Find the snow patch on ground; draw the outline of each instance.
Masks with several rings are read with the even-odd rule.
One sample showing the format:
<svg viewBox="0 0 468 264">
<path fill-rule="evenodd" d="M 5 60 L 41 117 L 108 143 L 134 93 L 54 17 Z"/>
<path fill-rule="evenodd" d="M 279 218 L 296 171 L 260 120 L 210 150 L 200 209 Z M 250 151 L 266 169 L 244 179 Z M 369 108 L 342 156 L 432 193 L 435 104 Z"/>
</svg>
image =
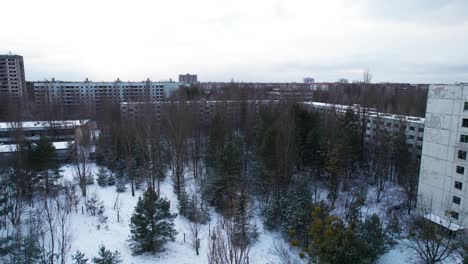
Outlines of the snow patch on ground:
<svg viewBox="0 0 468 264">
<path fill-rule="evenodd" d="M 136 204 L 143 191 L 137 190 L 134 198 L 129 190 L 120 194 L 120 198 L 123 202 L 120 214 L 121 218 L 117 223 L 117 215 L 113 208 L 117 193 L 114 186 L 108 187 L 101 187 L 95 184 L 89 186 L 88 193 L 96 192 L 105 207 L 105 215 L 109 218 L 104 226 L 100 224 L 97 217 L 93 217 L 85 213 L 83 215 L 80 210 L 71 214 L 71 220 L 72 240 L 70 253 L 70 263 L 72 254 L 79 250 L 89 258 L 96 256 L 99 245 L 103 244 L 112 251 L 117 250 L 121 253 L 123 262 L 127 264 L 162 263 L 178 263 L 183 264 L 208 263 L 207 258 L 209 234 L 207 229 L 216 225 L 219 215 L 212 210 L 210 224 L 205 225 L 201 237 L 201 244 L 200 255 L 196 256 L 195 250 L 191 246 L 188 221 L 184 217 L 178 216 L 174 221 L 177 232 L 176 241 L 167 243 L 165 251 L 154 255 L 145 255 L 133 256 L 129 246 L 130 242 L 129 238 L 130 232 L 129 222 Z M 260 234 L 259 239 L 253 246 L 250 253 L 250 263 L 268 264 L 280 262 L 275 255 L 271 255 L 274 241 L 284 241 L 281 235 L 264 229 L 260 216 L 256 215 L 254 219 Z M 160 185 L 161 195 L 171 201 L 171 212 L 178 213 L 178 201 L 173 189 L 173 181 L 169 175 Z M 73 180 L 74 169 L 72 165 L 67 165 L 60 167 L 65 180 Z M 97 172 L 99 168 L 93 164 L 93 172 Z M 184 232 L 186 237 L 184 243 Z"/>
</svg>

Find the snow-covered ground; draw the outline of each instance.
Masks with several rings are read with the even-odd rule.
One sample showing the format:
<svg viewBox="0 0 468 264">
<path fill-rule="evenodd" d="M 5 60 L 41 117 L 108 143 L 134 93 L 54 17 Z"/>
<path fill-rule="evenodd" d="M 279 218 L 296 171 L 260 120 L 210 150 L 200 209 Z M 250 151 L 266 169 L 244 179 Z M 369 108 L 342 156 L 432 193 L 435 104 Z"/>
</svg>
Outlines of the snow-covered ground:
<svg viewBox="0 0 468 264">
<path fill-rule="evenodd" d="M 107 223 L 104 227 L 99 222 L 98 218 L 85 214 L 73 212 L 71 218 L 72 240 L 70 254 L 70 263 L 72 254 L 78 250 L 84 253 L 89 258 L 96 256 L 99 246 L 103 244 L 112 251 L 117 250 L 121 253 L 122 259 L 125 264 L 167 263 L 188 264 L 207 263 L 208 237 L 208 226 L 215 226 L 220 216 L 212 209 L 210 224 L 205 225 L 201 238 L 201 245 L 200 254 L 197 256 L 190 243 L 188 221 L 183 217 L 179 216 L 174 220 L 175 227 L 178 232 L 175 242 L 168 242 L 163 253 L 133 256 L 129 246 L 130 227 L 129 227 L 130 219 L 142 190 L 137 190 L 135 197 L 132 197 L 129 188 L 123 193 L 118 194 L 122 204 L 120 215 L 120 222 L 117 222 L 117 213 L 113 209 L 117 194 L 114 186 L 104 187 L 94 184 L 89 186 L 88 194 L 96 193 L 105 206 L 105 214 L 108 218 Z M 281 263 L 274 253 L 274 243 L 287 244 L 279 233 L 265 230 L 260 215 L 256 212 L 254 219 L 260 234 L 258 241 L 253 246 L 250 253 L 250 263 L 268 264 Z M 376 212 L 380 217 L 384 216 L 386 209 L 392 206 L 402 202 L 402 192 L 395 186 L 391 186 L 380 204 L 373 203 L 373 190 L 369 190 L 368 204 L 363 210 L 363 215 L 370 215 Z M 385 264 L 414 263 L 417 261 L 414 251 L 402 244 L 398 244 L 379 259 L 378 264 Z M 161 194 L 171 202 L 171 212 L 178 213 L 178 200 L 173 191 L 173 182 L 169 175 L 161 185 Z M 65 180 L 72 180 L 74 172 L 73 165 L 66 165 L 61 168 Z M 189 193 L 193 191 L 193 180 L 190 175 L 186 175 L 187 179 L 186 184 Z M 296 251 L 290 254 L 296 257 L 296 263 L 301 263 Z M 94 176 L 97 172 L 99 167 L 93 165 Z M 184 243 L 184 232 L 186 239 Z"/>
<path fill-rule="evenodd" d="M 117 250 L 122 254 L 123 263 L 129 264 L 162 263 L 176 263 L 185 264 L 208 263 L 207 258 L 208 234 L 208 223 L 204 228 L 201 238 L 201 249 L 198 257 L 190 243 L 188 222 L 184 217 L 178 216 L 174 221 L 177 232 L 176 241 L 167 243 L 165 251 L 154 255 L 145 255 L 133 256 L 129 246 L 130 227 L 129 227 L 130 219 L 142 190 L 137 191 L 133 198 L 129 189 L 125 192 L 120 194 L 122 205 L 120 222 L 117 222 L 117 213 L 113 208 L 117 195 L 115 186 L 101 187 L 96 184 L 89 186 L 88 194 L 97 193 L 105 208 L 105 214 L 108 218 L 106 226 L 100 226 L 98 218 L 85 214 L 73 212 L 71 221 L 72 239 L 70 254 L 80 250 L 89 258 L 96 256 L 100 244 L 104 244 L 110 250 Z M 250 253 L 250 263 L 279 263 L 278 259 L 272 252 L 274 241 L 285 241 L 279 233 L 264 230 L 261 218 L 257 214 L 254 218 L 260 234 L 259 239 L 253 246 Z M 174 193 L 171 177 L 167 177 L 161 185 L 161 195 L 171 201 L 171 212 L 178 213 L 178 200 Z M 72 180 L 73 168 L 70 164 L 62 167 L 64 180 Z M 217 225 L 218 214 L 212 210 L 210 226 Z M 94 165 L 93 169 L 96 173 L 98 168 Z M 184 243 L 184 232 L 187 237 Z"/>
</svg>

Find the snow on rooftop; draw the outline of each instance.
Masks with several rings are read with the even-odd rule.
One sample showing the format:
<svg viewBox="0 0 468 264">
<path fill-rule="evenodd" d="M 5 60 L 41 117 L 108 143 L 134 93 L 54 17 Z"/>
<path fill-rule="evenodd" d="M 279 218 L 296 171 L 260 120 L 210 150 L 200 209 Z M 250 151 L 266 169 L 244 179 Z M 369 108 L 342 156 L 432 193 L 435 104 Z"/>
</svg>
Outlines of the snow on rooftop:
<svg viewBox="0 0 468 264">
<path fill-rule="evenodd" d="M 369 111 L 366 113 L 370 116 L 376 117 L 378 116 L 387 119 L 399 120 L 403 120 L 410 121 L 414 123 L 419 123 L 424 124 L 425 119 L 421 117 L 407 116 L 379 112 L 373 111 Z M 311 105 L 317 108 L 335 109 L 339 110 L 343 110 L 351 108 L 358 108 L 361 106 L 357 105 L 352 105 L 354 106 L 348 105 L 332 104 L 320 102 L 316 102 L 311 101 L 307 102 L 303 102 L 304 104 Z M 373 108 L 366 108 L 369 109 L 375 109 Z"/>
<path fill-rule="evenodd" d="M 15 152 L 17 148 L 17 145 L 15 144 L 0 144 L 0 153 L 6 153 Z M 73 141 L 69 141 L 71 142 L 65 141 L 61 142 L 52 142 L 52 143 L 56 150 L 65 150 L 69 148 L 69 146 L 73 144 L 75 142 Z"/>
<path fill-rule="evenodd" d="M 446 228 L 452 231 L 458 231 L 463 229 L 464 228 L 457 224 L 456 224 L 449 220 L 445 218 L 440 217 L 433 214 L 427 214 L 423 217 Z"/>
<path fill-rule="evenodd" d="M 0 129 L 9 129 L 17 127 L 28 128 L 38 128 L 54 126 L 55 127 L 59 126 L 62 127 L 73 127 L 78 126 L 84 124 L 85 124 L 90 120 L 63 120 L 59 121 L 36 121 L 14 122 L 0 122 Z"/>
</svg>

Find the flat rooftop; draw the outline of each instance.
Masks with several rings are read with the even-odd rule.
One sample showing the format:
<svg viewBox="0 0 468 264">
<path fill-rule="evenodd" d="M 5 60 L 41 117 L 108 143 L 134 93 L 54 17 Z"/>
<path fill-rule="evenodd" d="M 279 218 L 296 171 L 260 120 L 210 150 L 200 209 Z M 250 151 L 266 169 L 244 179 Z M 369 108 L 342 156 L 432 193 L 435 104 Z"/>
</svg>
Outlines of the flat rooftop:
<svg viewBox="0 0 468 264">
<path fill-rule="evenodd" d="M 10 129 L 18 127 L 20 127 L 24 129 L 39 128 L 58 127 L 74 127 L 86 124 L 89 120 L 61 120 L 57 121 L 36 121 L 14 122 L 0 122 L 0 129 Z"/>
</svg>

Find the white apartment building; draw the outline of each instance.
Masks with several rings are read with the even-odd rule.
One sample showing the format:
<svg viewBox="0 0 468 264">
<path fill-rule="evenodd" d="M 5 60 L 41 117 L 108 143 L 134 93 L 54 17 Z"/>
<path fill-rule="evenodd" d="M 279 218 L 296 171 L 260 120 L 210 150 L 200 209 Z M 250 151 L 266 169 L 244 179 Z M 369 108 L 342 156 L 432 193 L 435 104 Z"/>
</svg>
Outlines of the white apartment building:
<svg viewBox="0 0 468 264">
<path fill-rule="evenodd" d="M 13 154 L 17 151 L 18 142 L 22 140 L 33 142 L 37 142 L 41 137 L 45 137 L 49 138 L 54 146 L 59 159 L 66 158 L 68 157 L 69 151 L 77 139 L 83 135 L 82 128 L 90 125 L 89 120 L 58 120 L 54 121 L 37 121 L 15 122 L 0 122 L 0 164 L 10 161 L 15 158 Z"/>
<path fill-rule="evenodd" d="M 396 135 L 403 130 L 406 136 L 406 141 L 408 148 L 417 158 L 421 158 L 424 130 L 424 118 L 410 116 L 396 115 L 377 112 L 372 108 L 365 108 L 358 105 L 342 105 L 308 101 L 309 102 L 299 102 L 303 107 L 311 111 L 316 111 L 320 113 L 335 112 L 340 115 L 344 115 L 348 109 L 353 109 L 353 111 L 361 117 L 361 121 L 366 122 L 365 126 L 365 138 L 366 142 L 370 142 L 372 138 L 376 136 L 378 131 L 386 131 L 392 134 Z M 258 113 L 261 107 L 273 104 L 279 104 L 280 100 L 258 100 L 236 101 L 210 101 L 202 100 L 200 101 L 191 101 L 184 103 L 189 107 L 193 107 L 191 111 L 197 114 L 202 122 L 210 122 L 214 116 L 216 112 L 221 112 L 231 118 L 231 120 L 237 120 L 240 116 L 242 111 L 247 109 L 253 113 Z M 120 104 L 120 109 L 121 113 L 124 118 L 140 118 L 152 114 L 159 121 L 166 106 L 179 102 L 152 102 L 148 103 L 142 102 L 125 102 Z"/>
<path fill-rule="evenodd" d="M 71 106 L 94 105 L 98 108 L 105 102 L 111 102 L 115 103 L 141 101 L 163 101 L 173 93 L 178 87 L 178 83 L 170 81 L 168 82 L 155 82 L 148 80 L 140 82 L 123 82 L 118 79 L 114 82 L 94 82 L 87 80 L 83 82 L 64 82 L 52 80 L 52 81 L 34 82 L 34 96 L 36 105 L 49 103 L 58 104 L 65 106 Z"/>
<path fill-rule="evenodd" d="M 54 141 L 74 141 L 78 130 L 82 127 L 88 124 L 89 120 L 61 120 L 57 121 L 36 121 L 14 122 L 0 122 L 0 145 L 13 144 L 17 143 L 18 139 L 29 141 L 37 141 L 42 137 L 47 137 Z"/>
<path fill-rule="evenodd" d="M 454 231 L 468 227 L 466 216 L 468 205 L 467 199 L 468 177 L 468 132 L 468 84 L 458 84 L 456 85 L 431 85 L 429 88 L 426 113 L 426 119 L 423 150 L 420 170 L 418 196 L 418 207 L 423 210 L 425 217 Z"/>
<path fill-rule="evenodd" d="M 303 102 L 303 105 L 307 108 L 320 112 L 335 112 L 340 115 L 344 115 L 348 109 L 352 109 L 356 114 L 360 116 L 362 122 L 365 122 L 365 141 L 369 142 L 376 136 L 378 131 L 385 131 L 393 135 L 396 135 L 402 131 L 404 131 L 406 138 L 406 143 L 411 153 L 420 159 L 421 157 L 424 133 L 425 119 L 419 117 L 399 115 L 378 112 L 373 108 L 366 108 L 359 105 L 347 105 L 331 104 L 319 102 Z"/>
</svg>

